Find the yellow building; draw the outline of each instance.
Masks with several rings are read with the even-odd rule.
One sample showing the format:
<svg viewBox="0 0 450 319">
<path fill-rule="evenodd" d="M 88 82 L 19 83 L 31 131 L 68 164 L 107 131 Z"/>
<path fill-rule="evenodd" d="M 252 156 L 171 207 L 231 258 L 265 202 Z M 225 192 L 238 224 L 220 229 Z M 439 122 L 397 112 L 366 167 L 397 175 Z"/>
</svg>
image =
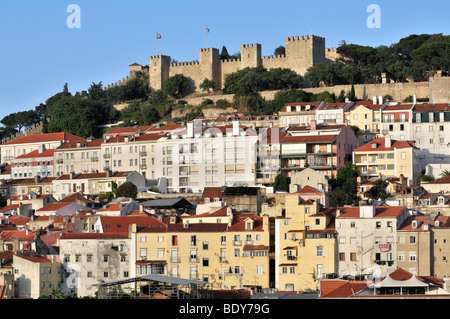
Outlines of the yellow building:
<svg viewBox="0 0 450 319">
<path fill-rule="evenodd" d="M 278 216 L 275 220 L 275 288 L 284 291 L 303 291 L 308 289 L 316 290 L 320 279 L 327 275 L 335 274 L 337 269 L 336 233 L 334 229 L 334 209 L 323 210 L 322 206 L 315 201 L 311 200 L 304 201 L 299 194 L 286 194 L 284 208 L 278 209 Z"/>
<path fill-rule="evenodd" d="M 353 161 L 362 177 L 371 178 L 379 178 L 398 177 L 401 175 L 408 179 L 408 183 L 413 184 L 417 182 L 420 175 L 420 167 L 419 154 L 420 150 L 414 146 L 414 141 L 399 141 L 388 138 L 378 138 L 361 146 L 354 150 L 353 155 Z"/>
<path fill-rule="evenodd" d="M 40 297 L 47 297 L 52 298 L 53 289 L 59 290 L 60 288 L 62 278 L 61 271 L 61 264 L 58 262 L 54 262 L 42 256 L 29 254 L 15 254 L 13 258 L 15 285 L 15 297 L 22 298 L 28 298 L 37 299 Z"/>
<path fill-rule="evenodd" d="M 271 272 L 270 261 L 272 257 L 270 237 L 270 216 L 261 216 L 251 213 L 232 214 L 228 205 L 214 212 L 191 216 L 185 215 L 168 217 L 163 223 L 164 227 L 149 227 L 137 228 L 134 234 L 136 245 L 136 275 L 142 275 L 154 273 L 195 280 L 205 281 L 211 284 L 211 289 L 230 289 L 253 288 L 257 290 L 270 287 Z"/>
<path fill-rule="evenodd" d="M 355 126 L 359 128 L 359 130 L 357 133 L 357 137 L 359 141 L 359 145 L 362 145 L 380 136 L 380 121 L 381 117 L 380 114 L 382 110 L 386 103 L 377 103 L 377 101 L 367 100 L 357 101 L 349 108 L 345 114 L 345 117 L 349 125 Z"/>
</svg>

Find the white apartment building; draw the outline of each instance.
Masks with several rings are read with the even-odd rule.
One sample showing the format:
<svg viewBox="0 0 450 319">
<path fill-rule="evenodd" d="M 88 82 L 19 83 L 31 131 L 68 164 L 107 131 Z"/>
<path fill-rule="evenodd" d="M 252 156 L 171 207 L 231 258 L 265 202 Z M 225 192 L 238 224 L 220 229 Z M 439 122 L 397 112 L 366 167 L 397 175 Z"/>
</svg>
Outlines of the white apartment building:
<svg viewBox="0 0 450 319">
<path fill-rule="evenodd" d="M 92 285 L 105 282 L 125 279 L 131 277 L 134 272 L 135 263 L 135 242 L 130 239 L 127 232 L 108 234 L 99 233 L 65 233 L 60 239 L 60 258 L 64 274 L 61 289 L 64 295 L 76 296 L 80 297 L 87 296 L 93 296 L 98 289 Z"/>
<path fill-rule="evenodd" d="M 396 241 L 397 235 L 397 231 L 410 214 L 405 206 L 381 206 L 363 205 L 359 207 L 346 207 L 338 208 L 336 214 L 336 228 L 338 235 L 338 255 L 339 261 L 338 272 L 340 277 L 345 276 L 363 276 L 363 278 L 371 275 L 385 273 L 386 271 L 395 270 L 397 266 L 396 258 L 397 254 Z"/>
<path fill-rule="evenodd" d="M 424 167 L 429 164 L 450 164 L 450 138 L 449 134 L 450 130 L 450 104 L 444 103 L 437 104 L 425 103 L 427 104 L 419 103 L 414 106 L 412 113 L 412 134 L 411 138 L 416 141 L 416 146 L 421 149 L 420 160 L 423 168 Z"/>
<path fill-rule="evenodd" d="M 54 176 L 60 176 L 63 174 L 68 174 L 72 172 L 77 174 L 82 173 L 93 173 L 101 171 L 101 164 L 100 159 L 102 139 L 89 139 L 81 141 L 68 141 L 54 150 Z"/>
<path fill-rule="evenodd" d="M 170 134 L 158 140 L 157 150 L 156 169 L 156 176 L 167 178 L 169 191 L 184 192 L 202 192 L 205 187 L 214 186 L 234 186 L 238 185 L 255 186 L 257 149 L 258 136 L 255 130 L 238 125 L 240 121 L 234 121 L 232 126 L 204 127 L 200 121 L 188 122 L 185 129 Z"/>
<path fill-rule="evenodd" d="M 148 179 L 153 179 L 157 178 L 156 173 L 157 143 L 159 139 L 163 137 L 166 133 L 143 133 L 139 132 L 132 135 L 117 135 L 111 137 L 107 136 L 101 146 L 101 152 L 102 170 L 125 171 L 134 171 L 138 172 Z"/>
</svg>

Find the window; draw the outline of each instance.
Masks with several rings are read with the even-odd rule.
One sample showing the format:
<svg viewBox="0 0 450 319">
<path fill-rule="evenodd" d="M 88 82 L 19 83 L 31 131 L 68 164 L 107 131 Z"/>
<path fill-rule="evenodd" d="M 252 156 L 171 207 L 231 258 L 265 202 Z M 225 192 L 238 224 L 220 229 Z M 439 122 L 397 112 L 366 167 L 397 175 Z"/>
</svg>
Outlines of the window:
<svg viewBox="0 0 450 319">
<path fill-rule="evenodd" d="M 416 244 L 416 237 L 414 236 L 409 236 L 409 243 L 412 244 Z"/>
<path fill-rule="evenodd" d="M 203 258 L 202 261 L 202 266 L 207 267 L 209 266 L 209 259 L 207 258 Z"/>
<path fill-rule="evenodd" d="M 263 265 L 256 265 L 256 275 L 263 275 Z"/>
<path fill-rule="evenodd" d="M 108 260 L 109 256 L 107 255 L 103 255 L 103 260 L 104 262 L 108 262 Z"/>
<path fill-rule="evenodd" d="M 174 246 L 178 245 L 178 240 L 177 235 L 172 235 L 172 245 Z"/>
<path fill-rule="evenodd" d="M 92 255 L 87 255 L 86 258 L 87 263 L 88 262 L 92 262 Z"/>
<path fill-rule="evenodd" d="M 319 246 L 317 247 L 316 248 L 316 256 L 319 257 L 323 257 L 323 247 Z"/>
<path fill-rule="evenodd" d="M 209 248 L 209 242 L 205 241 L 203 242 L 202 243 L 202 249 L 204 250 L 208 250 Z"/>
<path fill-rule="evenodd" d="M 234 257 L 240 257 L 240 249 L 239 248 L 235 248 L 234 251 Z"/>
<path fill-rule="evenodd" d="M 352 261 L 356 261 L 356 253 L 352 252 L 351 254 L 350 252 L 350 260 Z"/>
<path fill-rule="evenodd" d="M 191 245 L 194 246 L 196 245 L 196 235 L 191 235 Z"/>
<path fill-rule="evenodd" d="M 416 260 L 416 252 L 410 252 L 409 255 L 409 261 L 411 262 L 415 262 Z"/>
<path fill-rule="evenodd" d="M 376 228 L 381 228 L 381 222 L 376 222 Z"/>
<path fill-rule="evenodd" d="M 405 244 L 405 236 L 398 236 L 398 244 Z"/>
<path fill-rule="evenodd" d="M 163 249 L 159 248 L 158 250 L 157 248 L 157 257 L 160 258 L 164 258 L 164 255 L 165 249 Z"/>
<path fill-rule="evenodd" d="M 320 225 L 320 218 L 316 218 L 315 221 L 315 225 L 317 225 L 315 226 Z"/>
</svg>

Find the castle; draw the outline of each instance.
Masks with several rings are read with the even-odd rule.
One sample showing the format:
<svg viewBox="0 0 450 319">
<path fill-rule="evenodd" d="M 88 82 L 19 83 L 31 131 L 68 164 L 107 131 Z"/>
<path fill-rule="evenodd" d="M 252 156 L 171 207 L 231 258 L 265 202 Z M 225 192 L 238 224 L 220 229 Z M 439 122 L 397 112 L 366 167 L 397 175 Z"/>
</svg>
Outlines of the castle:
<svg viewBox="0 0 450 319">
<path fill-rule="evenodd" d="M 262 56 L 261 51 L 261 44 L 241 44 L 241 55 L 240 59 L 221 60 L 218 48 L 201 48 L 199 51 L 199 61 L 180 63 L 171 63 L 171 57 L 166 55 L 158 55 L 150 56 L 148 68 L 136 63 L 129 65 L 129 75 L 117 84 L 108 85 L 105 89 L 122 84 L 134 77 L 135 73 L 139 71 L 148 73 L 150 88 L 154 90 L 162 89 L 164 81 L 168 78 L 177 74 L 181 74 L 191 79 L 192 83 L 192 88 L 196 91 L 200 91 L 199 85 L 207 78 L 214 81 L 216 90 L 224 87 L 225 80 L 227 75 L 247 67 L 257 67 L 261 66 L 267 69 L 280 68 L 287 68 L 292 70 L 301 75 L 304 75 L 308 68 L 316 65 L 320 63 L 327 63 L 336 59 L 337 55 L 335 48 L 329 49 L 325 47 L 325 38 L 313 35 L 307 36 L 286 37 L 285 42 L 285 55 L 280 55 Z"/>
</svg>

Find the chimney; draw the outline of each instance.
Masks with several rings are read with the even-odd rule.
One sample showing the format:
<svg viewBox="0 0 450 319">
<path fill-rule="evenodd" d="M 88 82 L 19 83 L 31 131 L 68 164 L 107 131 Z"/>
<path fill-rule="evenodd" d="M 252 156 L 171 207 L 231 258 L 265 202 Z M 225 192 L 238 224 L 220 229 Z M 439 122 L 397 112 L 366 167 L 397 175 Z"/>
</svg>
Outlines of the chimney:
<svg viewBox="0 0 450 319">
<path fill-rule="evenodd" d="M 377 96 L 373 96 L 373 104 L 376 105 L 377 103 Z"/>
<path fill-rule="evenodd" d="M 188 122 L 187 125 L 187 137 L 189 138 L 193 138 L 194 136 L 194 123 L 192 122 Z"/>
<path fill-rule="evenodd" d="M 45 146 L 46 145 L 42 144 L 40 145 L 39 146 L 38 153 L 43 153 L 45 150 Z"/>
<path fill-rule="evenodd" d="M 383 103 L 383 96 L 381 95 L 379 95 L 378 102 L 381 106 Z"/>
<path fill-rule="evenodd" d="M 386 148 L 390 148 L 392 146 L 391 143 L 391 139 L 390 137 L 386 137 L 385 140 L 385 146 Z"/>
<path fill-rule="evenodd" d="M 360 211 L 360 218 L 373 218 L 376 214 L 376 206 L 374 205 L 361 205 L 359 209 Z"/>
<path fill-rule="evenodd" d="M 415 93 L 413 96 L 413 104 L 416 104 L 417 102 L 417 97 Z"/>
<path fill-rule="evenodd" d="M 40 178 L 37 174 L 37 176 L 35 176 L 34 181 L 35 183 L 39 183 L 40 182 Z"/>
<path fill-rule="evenodd" d="M 311 120 L 310 125 L 310 129 L 312 130 L 316 130 L 317 126 L 316 125 L 316 121 L 315 120 Z"/>
<path fill-rule="evenodd" d="M 233 123 L 233 136 L 238 136 L 239 134 L 239 130 L 240 122 L 237 118 L 237 120 L 234 120 Z"/>
<path fill-rule="evenodd" d="M 144 211 L 144 209 L 143 204 L 140 204 L 139 208 L 139 212 L 142 214 Z"/>
</svg>

